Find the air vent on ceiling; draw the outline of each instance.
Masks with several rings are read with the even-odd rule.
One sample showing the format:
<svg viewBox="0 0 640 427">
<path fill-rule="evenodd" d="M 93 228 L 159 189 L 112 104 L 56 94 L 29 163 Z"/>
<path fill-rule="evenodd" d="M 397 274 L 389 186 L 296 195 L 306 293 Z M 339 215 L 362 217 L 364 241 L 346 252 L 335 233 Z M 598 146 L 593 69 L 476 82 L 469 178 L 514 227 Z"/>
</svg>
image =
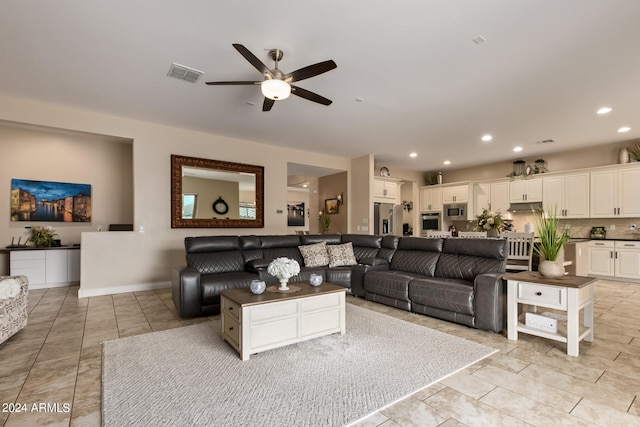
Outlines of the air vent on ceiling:
<svg viewBox="0 0 640 427">
<path fill-rule="evenodd" d="M 204 74 L 204 72 L 188 67 L 175 63 L 173 63 L 170 68 L 167 76 L 193 83 L 197 82 L 200 77 Z"/>
<path fill-rule="evenodd" d="M 536 142 L 539 144 L 544 144 L 553 143 L 556 141 L 552 139 L 548 139 L 546 140 L 541 140 Z"/>
</svg>

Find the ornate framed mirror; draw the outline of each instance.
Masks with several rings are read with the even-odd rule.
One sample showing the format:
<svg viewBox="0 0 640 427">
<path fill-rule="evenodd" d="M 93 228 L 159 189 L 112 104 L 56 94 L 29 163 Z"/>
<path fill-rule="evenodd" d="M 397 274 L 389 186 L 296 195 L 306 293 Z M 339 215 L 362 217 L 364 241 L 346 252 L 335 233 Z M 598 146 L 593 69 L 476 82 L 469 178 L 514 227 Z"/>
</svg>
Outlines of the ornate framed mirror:
<svg viewBox="0 0 640 427">
<path fill-rule="evenodd" d="M 264 228 L 264 167 L 245 164 L 175 155 L 171 155 L 171 228 Z"/>
</svg>

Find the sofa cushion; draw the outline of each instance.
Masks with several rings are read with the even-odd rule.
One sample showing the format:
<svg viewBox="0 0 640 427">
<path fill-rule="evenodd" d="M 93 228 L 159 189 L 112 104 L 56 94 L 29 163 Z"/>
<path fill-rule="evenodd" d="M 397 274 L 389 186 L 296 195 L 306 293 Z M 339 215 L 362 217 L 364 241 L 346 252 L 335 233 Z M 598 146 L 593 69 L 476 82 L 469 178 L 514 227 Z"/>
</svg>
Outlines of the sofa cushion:
<svg viewBox="0 0 640 427">
<path fill-rule="evenodd" d="M 249 287 L 252 279 L 258 279 L 257 275 L 253 273 L 241 272 L 236 272 L 232 273 L 210 274 L 205 274 L 201 276 L 200 281 L 202 296 L 202 305 L 218 304 L 220 300 L 219 294 L 223 290 L 227 289 Z"/>
<path fill-rule="evenodd" d="M 352 243 L 348 241 L 348 243 L 337 245 L 327 245 L 326 248 L 328 253 L 329 261 L 329 267 L 350 266 L 358 264 L 354 253 Z"/>
<path fill-rule="evenodd" d="M 471 315 L 474 315 L 474 290 L 473 283 L 464 280 L 425 278 L 412 280 L 409 284 L 409 298 L 413 303 L 436 308 L 447 311 Z"/>
<path fill-rule="evenodd" d="M 364 283 L 364 288 L 367 293 L 381 295 L 396 300 L 409 301 L 408 286 L 410 281 L 414 279 L 414 277 L 397 272 L 391 271 L 370 271 L 366 273 Z"/>
<path fill-rule="evenodd" d="M 487 273 L 504 272 L 506 265 L 507 244 L 506 239 L 444 239 L 443 253 L 439 259 L 433 276 L 456 279 L 460 279 L 473 282 L 477 275 Z"/>
<path fill-rule="evenodd" d="M 221 251 L 223 252 L 207 253 L 187 253 L 187 265 L 195 268 L 202 274 L 228 273 L 231 272 L 240 272 L 244 271 L 245 262 L 243 257 L 241 251 Z"/>
<path fill-rule="evenodd" d="M 298 248 L 304 260 L 304 266 L 309 267 L 314 267 L 327 266 L 329 263 L 329 257 L 327 249 L 327 246 L 325 242 L 313 244 L 308 245 L 298 246 Z"/>
</svg>

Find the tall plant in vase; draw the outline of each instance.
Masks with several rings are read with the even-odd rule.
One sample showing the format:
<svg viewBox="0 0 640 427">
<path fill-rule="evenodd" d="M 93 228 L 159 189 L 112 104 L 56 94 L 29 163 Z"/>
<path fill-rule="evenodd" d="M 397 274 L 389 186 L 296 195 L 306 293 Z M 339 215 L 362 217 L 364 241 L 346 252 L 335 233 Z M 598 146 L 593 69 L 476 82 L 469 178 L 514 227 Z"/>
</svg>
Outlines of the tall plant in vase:
<svg viewBox="0 0 640 427">
<path fill-rule="evenodd" d="M 559 220 L 555 209 L 533 213 L 536 230 L 536 234 L 539 240 L 533 247 L 540 257 L 540 262 L 538 268 L 539 273 L 543 276 L 553 278 L 558 278 L 563 276 L 565 272 L 561 255 L 565 244 L 570 238 L 568 231 L 560 229 Z"/>
</svg>

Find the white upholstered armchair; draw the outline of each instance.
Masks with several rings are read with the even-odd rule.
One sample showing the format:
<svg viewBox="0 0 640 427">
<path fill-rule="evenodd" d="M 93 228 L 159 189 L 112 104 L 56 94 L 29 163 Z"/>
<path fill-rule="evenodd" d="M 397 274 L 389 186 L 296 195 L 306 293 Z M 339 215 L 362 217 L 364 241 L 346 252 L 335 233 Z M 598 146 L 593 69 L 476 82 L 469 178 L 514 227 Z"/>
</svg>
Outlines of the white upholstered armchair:
<svg viewBox="0 0 640 427">
<path fill-rule="evenodd" d="M 0 342 L 1 344 L 27 325 L 28 281 L 27 276 L 0 276 Z"/>
</svg>

